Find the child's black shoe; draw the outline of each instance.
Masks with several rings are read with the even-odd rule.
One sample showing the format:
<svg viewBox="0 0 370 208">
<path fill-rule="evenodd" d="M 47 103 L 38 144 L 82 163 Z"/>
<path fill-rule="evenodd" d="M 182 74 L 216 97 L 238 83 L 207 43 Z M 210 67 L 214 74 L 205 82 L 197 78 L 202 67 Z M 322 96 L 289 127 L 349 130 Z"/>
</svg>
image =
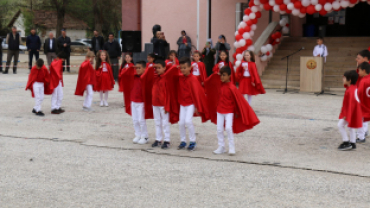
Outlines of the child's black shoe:
<svg viewBox="0 0 370 208">
<path fill-rule="evenodd" d="M 157 147 L 161 146 L 161 141 L 159 141 L 155 140 L 155 141 L 152 145 L 152 147 Z"/>
<path fill-rule="evenodd" d="M 38 112 L 34 109 L 33 108 L 32 113 L 36 114 Z"/>
<path fill-rule="evenodd" d="M 347 142 L 343 142 L 338 148 L 338 150 L 343 150 L 341 151 L 347 150 L 351 150 L 352 148 L 352 147 L 351 143 Z"/>
<path fill-rule="evenodd" d="M 45 114 L 41 111 L 40 111 L 35 114 L 38 116 L 44 116 Z"/>
<path fill-rule="evenodd" d="M 165 141 L 161 147 L 163 149 L 168 149 L 170 145 L 170 142 Z"/>
</svg>

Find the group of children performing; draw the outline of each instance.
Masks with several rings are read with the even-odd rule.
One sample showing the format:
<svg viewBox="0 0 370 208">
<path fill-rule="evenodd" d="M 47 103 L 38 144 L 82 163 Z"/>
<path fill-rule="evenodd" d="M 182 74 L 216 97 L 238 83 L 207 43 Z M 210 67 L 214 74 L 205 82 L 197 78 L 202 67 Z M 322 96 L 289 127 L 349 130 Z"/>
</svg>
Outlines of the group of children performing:
<svg viewBox="0 0 370 208">
<path fill-rule="evenodd" d="M 250 51 L 245 51 L 243 62 L 235 71 L 226 51 L 219 52 L 218 63 L 214 68 L 211 76 L 207 77 L 205 67 L 201 60 L 201 55 L 198 51 L 193 54 L 193 61 L 186 57 L 178 61 L 176 51 L 171 51 L 167 60 L 152 54 L 147 55 L 148 63 L 144 61 L 137 61 L 134 65 L 131 54 L 126 54 L 120 70 L 118 79 L 119 91 L 123 93 L 126 113 L 132 116 L 135 133 L 134 144 L 145 144 L 149 142 L 146 119 L 154 119 L 156 130 L 156 138 L 152 146 L 167 149 L 170 145 L 170 125 L 178 123 L 181 142 L 177 149 L 186 149 L 192 152 L 196 147 L 196 136 L 193 121 L 193 116 L 200 117 L 203 123 L 209 120 L 217 125 L 218 147 L 213 153 L 218 154 L 226 153 L 224 137 L 224 130 L 227 134 L 229 143 L 229 155 L 235 155 L 235 148 L 234 135 L 253 128 L 260 122 L 250 105 L 252 95 L 263 94 L 265 93 L 254 62 L 254 54 Z M 83 110 L 91 111 L 93 91 L 98 91 L 100 95 L 100 106 L 108 107 L 108 92 L 114 88 L 115 83 L 107 51 L 98 51 L 96 60 L 93 52 L 88 52 L 85 60 L 80 66 L 75 95 L 83 96 L 86 90 L 86 95 L 83 105 Z M 63 68 L 62 64 L 65 56 L 62 52 L 55 61 L 51 64 L 49 72 L 40 58 L 31 71 L 26 89 L 30 89 L 35 99 L 35 106 L 32 111 L 40 116 L 44 115 L 40 109 L 44 94 L 52 94 L 52 102 L 56 101 L 56 105 L 52 105 L 52 114 L 58 114 L 65 111 L 60 108 L 63 95 Z M 188 132 L 188 144 L 186 136 L 186 128 Z M 239 81 L 239 90 L 235 85 Z M 95 70 L 93 64 L 95 59 L 96 61 Z"/>
</svg>

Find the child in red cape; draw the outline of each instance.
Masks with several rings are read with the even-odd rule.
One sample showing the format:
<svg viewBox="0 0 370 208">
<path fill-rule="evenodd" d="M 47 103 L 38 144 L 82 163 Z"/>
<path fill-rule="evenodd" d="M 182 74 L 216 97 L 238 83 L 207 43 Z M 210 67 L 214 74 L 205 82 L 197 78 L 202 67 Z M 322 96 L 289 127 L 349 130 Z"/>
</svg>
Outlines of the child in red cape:
<svg viewBox="0 0 370 208">
<path fill-rule="evenodd" d="M 128 53 L 124 56 L 124 60 L 119 71 L 119 75 L 118 79 L 119 85 L 119 92 L 124 92 L 124 84 L 122 82 L 121 77 L 125 70 L 128 70 L 126 69 L 136 66 L 132 63 L 133 59 L 132 54 Z"/>
<path fill-rule="evenodd" d="M 93 98 L 93 87 L 96 83 L 96 78 L 95 71 L 92 65 L 94 62 L 95 55 L 94 52 L 90 51 L 86 54 L 85 60 L 81 65 L 79 69 L 79 71 L 76 88 L 75 93 L 75 95 L 79 96 L 83 96 L 83 95 L 86 90 L 86 96 L 83 105 L 83 110 L 88 111 L 92 111 L 91 106 Z"/>
<path fill-rule="evenodd" d="M 38 116 L 44 116 L 44 114 L 41 110 L 42 102 L 44 98 L 45 90 L 47 90 L 50 80 L 50 76 L 48 71 L 44 64 L 44 62 L 42 59 L 38 59 L 36 63 L 36 66 L 33 66 L 29 75 L 28 80 L 26 87 L 26 90 L 31 90 L 32 97 L 36 98 L 35 99 L 35 105 L 32 111 L 32 113 L 36 114 Z"/>
<path fill-rule="evenodd" d="M 196 137 L 193 122 L 192 120 L 194 115 L 198 115 L 202 117 L 202 122 L 206 122 L 209 118 L 208 110 L 206 104 L 206 98 L 203 87 L 200 84 L 198 80 L 191 72 L 191 63 L 190 58 L 186 57 L 182 57 L 180 61 L 180 65 L 181 73 L 173 74 L 179 78 L 178 87 L 177 98 L 180 105 L 179 125 L 181 142 L 177 149 L 183 149 L 187 146 L 186 139 L 186 127 L 188 128 L 190 144 L 187 148 L 189 151 L 193 151 L 196 147 Z M 168 77 L 168 79 L 173 79 L 175 78 Z M 172 89 L 171 85 L 169 89 Z"/>
<path fill-rule="evenodd" d="M 229 154 L 234 156 L 235 152 L 234 138 L 233 134 L 237 134 L 253 128 L 255 126 L 260 123 L 260 122 L 255 113 L 243 96 L 238 90 L 235 85 L 231 83 L 231 68 L 225 65 L 220 71 L 221 76 L 216 74 L 210 79 L 206 80 L 205 86 L 211 121 L 217 125 L 218 147 L 214 152 L 216 154 L 226 153 L 223 133 L 224 131 L 224 126 L 228 135 L 229 145 Z M 217 78 L 222 80 L 220 82 Z"/>
<path fill-rule="evenodd" d="M 366 62 L 364 62 L 358 66 L 358 72 L 360 77 L 362 77 L 361 83 L 359 83 L 358 88 L 358 95 L 360 102 L 362 111 L 363 119 L 362 128 L 358 129 L 357 134 L 357 143 L 363 143 L 367 140 L 365 140 L 366 134 L 368 131 L 368 121 L 370 121 L 370 69 L 370 64 Z"/>
<path fill-rule="evenodd" d="M 173 50 L 171 50 L 166 61 L 166 69 L 168 69 L 172 67 L 173 66 L 179 66 L 179 61 L 177 57 L 177 52 Z"/>
<path fill-rule="evenodd" d="M 51 113 L 54 114 L 60 114 L 66 112 L 61 108 L 61 104 L 63 99 L 63 89 L 64 85 L 63 80 L 63 65 L 65 58 L 66 60 L 66 54 L 63 52 L 58 53 L 58 54 L 56 59 L 54 59 L 50 66 L 50 81 L 48 93 L 52 93 L 51 104 Z"/>
<path fill-rule="evenodd" d="M 94 85 L 94 91 L 99 91 L 100 93 L 100 97 L 101 103 L 100 101 L 100 106 L 103 107 L 103 106 L 108 107 L 109 105 L 107 101 L 108 99 L 108 92 L 114 88 L 115 83 L 111 66 L 110 65 L 110 60 L 107 51 L 102 50 L 97 53 L 97 62 L 95 67 L 96 73 L 96 85 Z"/>
<path fill-rule="evenodd" d="M 356 57 L 357 66 L 358 68 L 358 66 L 364 62 L 369 62 L 370 58 L 370 52 L 367 50 L 363 50 L 359 52 L 358 53 Z M 359 76 L 357 81 L 357 85 L 358 87 L 361 82 L 362 78 L 363 77 Z M 359 69 L 357 68 L 356 71 L 359 75 Z"/>
<path fill-rule="evenodd" d="M 201 55 L 199 51 L 195 51 L 193 55 L 192 70 L 192 74 L 197 77 L 201 85 L 204 86 L 204 81 L 206 80 L 207 76 L 205 67 L 204 63 L 200 61 Z"/>
<path fill-rule="evenodd" d="M 152 92 L 152 96 L 153 114 L 155 123 L 156 131 L 156 139 L 152 146 L 153 147 L 157 147 L 161 146 L 162 149 L 167 149 L 170 145 L 170 128 L 169 121 L 170 123 L 171 106 L 171 102 L 176 102 L 176 99 L 172 100 L 170 98 L 170 89 L 167 83 L 166 73 L 171 73 L 170 69 L 166 71 L 166 65 L 164 60 L 158 59 L 154 62 L 154 67 L 156 71 L 154 78 L 154 82 Z M 162 135 L 162 131 L 164 134 L 164 141 L 162 145 L 163 136 Z M 146 70 L 151 70 L 151 68 L 147 68 Z"/>
<path fill-rule="evenodd" d="M 266 93 L 261 82 L 256 66 L 254 53 L 251 51 L 245 51 L 243 55 L 243 59 L 241 65 L 237 68 L 236 73 L 236 78 L 239 83 L 239 90 L 246 98 L 249 104 L 251 104 L 252 96 L 253 95 L 264 94 Z"/>
<path fill-rule="evenodd" d="M 156 56 L 154 53 L 150 53 L 149 55 L 148 53 L 147 59 L 148 63 L 147 61 L 146 68 L 153 68 L 153 70 L 156 70 L 152 67 L 154 67 Z"/>
<path fill-rule="evenodd" d="M 356 83 L 358 78 L 358 74 L 355 70 L 345 71 L 343 78 L 343 83 L 346 88 L 342 107 L 341 112 L 339 116 L 339 120 L 338 127 L 343 139 L 343 143 L 337 148 L 340 150 L 347 150 L 356 149 L 356 130 L 354 129 L 362 128 L 362 119 L 363 119 L 361 110 L 361 106 L 358 99 Z M 350 139 L 348 139 L 347 133 L 345 127 L 347 125 L 349 131 Z"/>
<path fill-rule="evenodd" d="M 217 63 L 213 68 L 213 74 L 218 74 L 220 69 L 225 66 L 229 66 L 231 70 L 231 83 L 235 84 L 236 80 L 234 69 L 233 65 L 232 64 L 229 60 L 228 53 L 226 51 L 222 51 L 219 53 L 219 57 L 217 57 Z"/>
<path fill-rule="evenodd" d="M 153 83 L 154 75 L 154 71 L 150 70 L 146 70 L 146 61 L 139 61 L 135 63 L 135 68 L 130 68 L 123 72 L 121 79 L 123 79 L 124 87 L 125 90 L 124 97 L 126 109 L 126 113 L 132 116 L 135 133 L 135 138 L 133 139 L 133 143 L 138 144 L 145 144 L 149 141 L 146 122 L 146 119 L 153 119 L 152 94 Z"/>
</svg>

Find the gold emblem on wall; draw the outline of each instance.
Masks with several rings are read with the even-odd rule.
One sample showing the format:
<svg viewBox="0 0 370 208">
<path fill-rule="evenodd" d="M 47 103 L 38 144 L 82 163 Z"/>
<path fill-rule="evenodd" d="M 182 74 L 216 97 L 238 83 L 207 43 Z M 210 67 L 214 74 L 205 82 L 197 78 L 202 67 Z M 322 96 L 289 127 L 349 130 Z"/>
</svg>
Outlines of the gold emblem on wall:
<svg viewBox="0 0 370 208">
<path fill-rule="evenodd" d="M 307 61 L 306 65 L 308 69 L 312 70 L 316 68 L 317 66 L 317 62 L 314 60 L 311 59 Z"/>
</svg>

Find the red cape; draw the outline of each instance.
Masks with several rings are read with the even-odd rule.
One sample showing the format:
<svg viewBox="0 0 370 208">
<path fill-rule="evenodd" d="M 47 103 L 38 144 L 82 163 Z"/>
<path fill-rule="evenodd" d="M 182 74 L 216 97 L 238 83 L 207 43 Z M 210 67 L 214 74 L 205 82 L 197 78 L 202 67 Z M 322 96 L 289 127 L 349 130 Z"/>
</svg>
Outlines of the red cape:
<svg viewBox="0 0 370 208">
<path fill-rule="evenodd" d="M 361 128 L 362 126 L 363 117 L 362 115 L 361 106 L 359 102 L 357 93 L 357 89 L 356 85 L 352 85 L 346 89 L 343 101 L 343 103 L 340 115 L 339 114 L 339 119 L 345 119 L 348 123 L 348 127 L 353 128 Z"/>
<path fill-rule="evenodd" d="M 207 78 L 207 75 L 205 66 L 203 62 L 192 62 L 192 66 L 194 63 L 198 64 L 199 76 L 196 76 L 203 87 L 204 87 L 204 82 Z M 192 68 L 191 73 L 193 73 L 193 69 Z"/>
<path fill-rule="evenodd" d="M 96 80 L 95 71 L 89 60 L 85 60 L 81 65 L 79 69 L 79 71 L 76 88 L 75 93 L 75 95 L 82 96 L 83 96 L 85 89 L 86 91 L 86 86 L 89 84 L 95 85 L 96 84 Z"/>
<path fill-rule="evenodd" d="M 236 80 L 234 68 L 231 62 L 229 62 L 229 66 L 231 70 L 231 81 L 235 86 Z M 218 64 L 221 62 L 223 61 L 221 61 L 217 63 L 213 68 L 213 73 L 217 73 L 215 74 L 219 73 L 220 68 L 219 68 Z"/>
<path fill-rule="evenodd" d="M 153 119 L 152 97 L 152 92 L 154 77 L 154 72 L 155 71 L 146 69 L 144 73 L 141 76 L 142 91 L 142 95 L 144 100 L 145 118 L 146 119 Z M 124 93 L 125 103 L 126 113 L 130 115 L 131 115 L 131 92 L 133 87 L 134 81 L 134 77 L 136 73 L 136 70 L 132 67 L 131 67 L 126 70 L 123 73 L 121 77 L 122 82 L 125 90 Z"/>
<path fill-rule="evenodd" d="M 366 75 L 368 76 L 363 77 L 361 81 L 361 83 L 359 83 L 358 92 L 358 97 L 360 101 L 362 112 L 363 117 L 365 122 L 370 121 L 370 75 Z"/>
<path fill-rule="evenodd" d="M 255 87 L 259 94 L 264 94 L 266 93 L 261 81 L 260 77 L 257 70 L 256 65 L 254 62 L 250 62 L 242 61 L 241 65 L 237 68 L 236 73 L 236 81 L 239 82 L 240 82 L 243 77 L 244 71 L 243 67 L 242 66 L 243 63 L 248 63 L 248 69 L 250 74 L 251 82 L 254 83 L 255 83 Z"/>
<path fill-rule="evenodd" d="M 178 98 L 177 93 L 178 93 L 179 73 L 180 75 L 179 69 L 175 66 L 173 66 L 166 71 L 163 76 L 165 77 L 166 81 L 167 90 L 169 98 L 165 105 L 165 110 L 170 113 L 169 120 L 171 124 L 176 124 L 179 120 L 179 114 L 180 106 L 178 102 Z"/>
<path fill-rule="evenodd" d="M 100 91 L 101 89 L 102 79 L 103 75 L 102 77 L 103 71 L 102 73 L 103 67 L 102 69 L 103 63 L 106 63 L 106 65 L 108 72 L 109 76 L 111 80 L 110 80 L 112 84 L 112 88 L 114 88 L 115 82 L 113 75 L 113 72 L 111 67 L 109 63 L 105 62 L 102 62 L 100 67 L 95 71 L 96 79 L 96 84 L 94 86 L 94 91 Z"/>
<path fill-rule="evenodd" d="M 38 70 L 36 66 L 33 66 L 29 75 L 27 84 L 25 90 L 29 90 L 31 91 L 32 97 L 34 97 L 33 86 L 33 85 L 36 80 L 38 74 Z M 48 71 L 45 65 L 39 70 L 43 70 L 43 71 L 45 78 L 44 89 L 44 94 L 46 94 L 45 92 L 49 92 L 48 91 L 50 80 L 50 76 Z"/>
<path fill-rule="evenodd" d="M 50 83 L 49 88 L 47 93 L 50 94 L 52 94 L 55 88 L 59 85 L 59 81 L 61 80 L 63 88 L 64 87 L 63 78 L 63 60 L 59 59 L 56 59 L 51 63 L 50 68 Z"/>
<path fill-rule="evenodd" d="M 118 80 L 119 86 L 119 92 L 124 92 L 124 85 L 122 79 L 121 80 L 122 75 L 126 69 L 127 70 L 129 68 L 133 67 L 134 69 L 135 65 L 132 63 L 127 64 L 129 65 L 128 68 L 126 68 L 124 67 L 120 69 L 119 74 Z"/>
<path fill-rule="evenodd" d="M 253 128 L 255 126 L 260 123 L 260 122 L 255 113 L 243 96 L 238 90 L 235 85 L 230 84 L 230 89 L 235 97 L 236 105 L 233 124 L 233 132 L 236 134 L 240 133 Z M 205 81 L 205 88 L 207 96 L 207 102 L 209 107 L 211 121 L 217 125 L 217 107 L 219 99 L 221 86 L 220 77 L 218 74 L 213 74 Z M 238 115 L 237 118 L 235 115 Z"/>
<path fill-rule="evenodd" d="M 176 57 L 176 63 L 173 63 L 173 61 L 168 59 L 167 58 L 165 62 L 166 64 L 166 70 L 167 70 L 173 66 L 179 66 L 179 61 Z M 172 62 L 172 64 L 168 63 L 171 62 Z"/>
</svg>

